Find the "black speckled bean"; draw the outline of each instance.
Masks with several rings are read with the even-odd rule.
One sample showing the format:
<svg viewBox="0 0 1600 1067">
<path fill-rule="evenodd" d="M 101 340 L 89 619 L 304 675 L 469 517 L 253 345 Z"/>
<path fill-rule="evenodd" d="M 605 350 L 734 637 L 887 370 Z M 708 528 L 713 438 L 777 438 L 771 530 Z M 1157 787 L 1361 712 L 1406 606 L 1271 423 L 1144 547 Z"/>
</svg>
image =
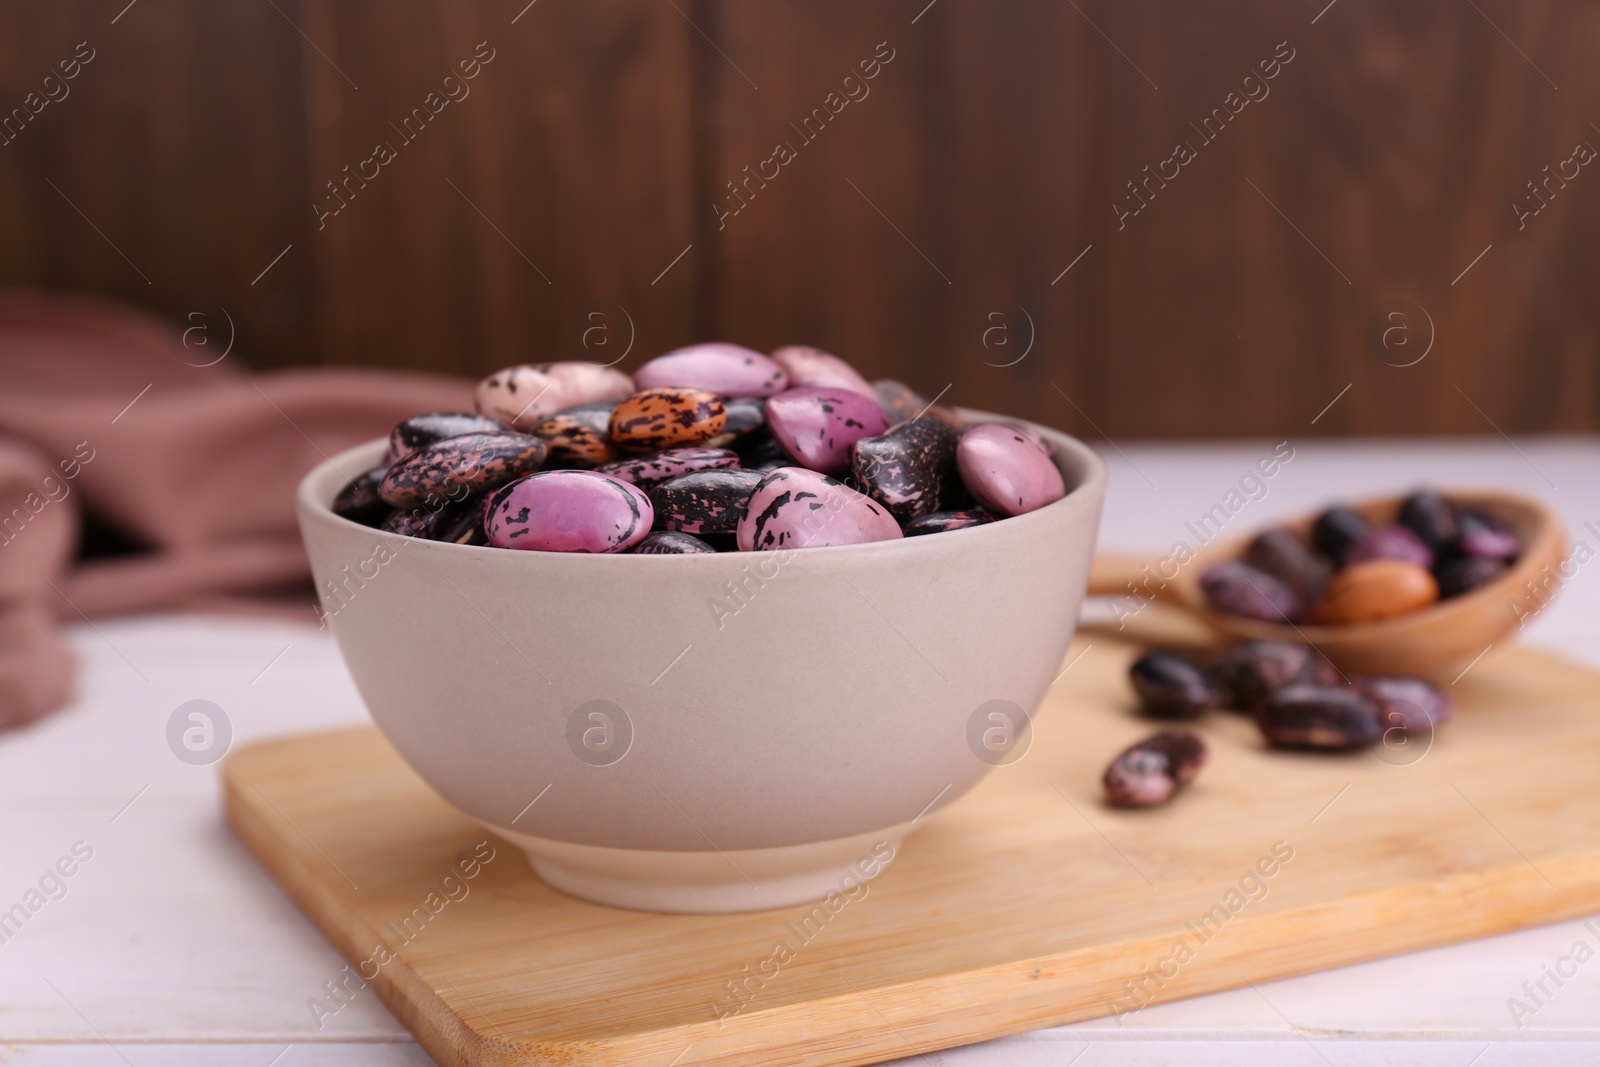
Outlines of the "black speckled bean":
<svg viewBox="0 0 1600 1067">
<path fill-rule="evenodd" d="M 1478 556 L 1449 556 L 1436 565 L 1434 572 L 1439 588 L 1439 595 L 1441 599 L 1460 595 L 1487 583 L 1505 573 L 1508 567 L 1504 560 Z"/>
<path fill-rule="evenodd" d="M 955 457 L 960 437 L 949 424 L 940 419 L 924 418 L 897 424 L 881 435 L 858 439 L 852 447 L 851 468 L 863 492 L 884 505 L 901 524 L 939 510 L 951 486 L 961 484 Z"/>
<path fill-rule="evenodd" d="M 902 529 L 906 537 L 918 536 L 968 528 L 996 521 L 996 516 L 980 509 L 937 511 L 921 516 L 906 523 Z"/>
<path fill-rule="evenodd" d="M 1306 603 L 1314 603 L 1320 598 L 1322 590 L 1333 570 L 1332 562 L 1314 549 L 1295 531 L 1285 528 L 1278 528 L 1264 531 L 1249 544 L 1243 561 L 1287 584 Z"/>
<path fill-rule="evenodd" d="M 1313 525 L 1310 539 L 1315 548 L 1333 560 L 1342 560 L 1345 551 L 1369 532 L 1370 525 L 1362 515 L 1345 506 L 1334 506 L 1320 514 Z"/>
<path fill-rule="evenodd" d="M 1457 516 L 1459 535 L 1456 544 L 1457 551 L 1465 555 L 1488 558 L 1513 559 L 1522 551 L 1517 537 L 1496 520 L 1484 513 L 1462 509 Z"/>
<path fill-rule="evenodd" d="M 707 443 L 712 447 L 727 447 L 736 442 L 745 440 L 766 427 L 765 400 L 759 397 L 741 397 L 724 400 L 727 419 L 722 432 Z"/>
<path fill-rule="evenodd" d="M 390 467 L 379 488 L 379 496 L 396 507 L 443 506 L 443 500 L 463 500 L 467 495 L 497 487 L 538 470 L 547 452 L 545 441 L 531 435 L 515 433 L 471 434 L 447 439 L 428 446 Z"/>
<path fill-rule="evenodd" d="M 684 475 L 648 489 L 658 524 L 662 529 L 692 534 L 725 534 L 734 532 L 764 474 L 758 471 L 740 468 L 704 470 Z"/>
<path fill-rule="evenodd" d="M 713 545 L 694 535 L 677 531 L 659 530 L 653 532 L 628 552 L 635 554 L 713 554 L 718 551 Z"/>
<path fill-rule="evenodd" d="M 1276 747 L 1334 750 L 1358 749 L 1373 744 L 1382 736 L 1384 728 L 1379 705 L 1355 688 L 1309 684 L 1296 684 L 1275 691 L 1255 713 L 1256 722 L 1269 742 Z"/>
<path fill-rule="evenodd" d="M 1305 602 L 1289 585 L 1262 570 L 1237 560 L 1228 560 L 1210 566 L 1200 575 L 1200 586 L 1209 607 L 1216 612 L 1276 623 L 1294 622 L 1301 619 L 1305 610 Z"/>
<path fill-rule="evenodd" d="M 1455 511 L 1449 503 L 1436 493 L 1428 490 L 1421 490 L 1402 501 L 1398 514 L 1398 521 L 1413 531 L 1433 553 L 1438 554 L 1450 548 L 1456 539 L 1457 531 Z"/>
<path fill-rule="evenodd" d="M 1224 699 L 1236 710 L 1252 712 L 1276 690 L 1298 682 L 1310 682 L 1327 685 L 1341 681 L 1340 676 L 1331 663 L 1307 646 L 1275 641 L 1253 640 L 1235 644 L 1224 650 L 1212 664 L 1211 672 Z"/>
<path fill-rule="evenodd" d="M 1143 709 L 1149 714 L 1162 717 L 1194 718 L 1219 701 L 1216 685 L 1205 670 L 1187 658 L 1173 651 L 1157 649 L 1144 653 L 1129 668 L 1130 679 L 1142 702 Z"/>
<path fill-rule="evenodd" d="M 444 509 L 447 513 L 433 531 L 430 539 L 458 544 L 479 546 L 488 545 L 484 524 L 488 494 L 467 499 L 459 504 L 450 505 Z"/>
<path fill-rule="evenodd" d="M 921 395 L 902 382 L 891 379 L 882 379 L 872 383 L 876 399 L 892 421 L 897 422 L 915 419 L 927 409 L 929 403 Z"/>
<path fill-rule="evenodd" d="M 408 418 L 396 426 L 390 433 L 387 464 L 391 465 L 419 450 L 438 441 L 473 433 L 509 433 L 509 428 L 494 419 L 471 413 L 437 412 Z"/>
<path fill-rule="evenodd" d="M 1422 679 L 1405 677 L 1368 677 L 1353 679 L 1355 688 L 1378 705 L 1381 720 L 1386 730 L 1397 729 L 1408 734 L 1428 735 L 1436 728 L 1452 718 L 1454 714 L 1453 702 L 1442 689 Z"/>
<path fill-rule="evenodd" d="M 736 444 L 741 466 L 751 469 L 772 470 L 780 467 L 792 465 L 792 461 L 769 431 L 763 429 L 753 432 Z"/>
<path fill-rule="evenodd" d="M 354 478 L 337 493 L 331 504 L 331 510 L 342 517 L 366 526 L 378 527 L 391 511 L 391 506 L 378 495 L 378 488 L 387 470 L 387 466 L 378 466 Z"/>
<path fill-rule="evenodd" d="M 1180 787 L 1192 781 L 1206 762 L 1208 753 L 1203 740 L 1193 732 L 1181 728 L 1161 732 L 1142 740 L 1122 752 L 1110 765 L 1104 775 L 1103 782 L 1109 802 L 1118 806 L 1153 807 L 1167 802 Z"/>
<path fill-rule="evenodd" d="M 738 454 L 726 449 L 703 447 L 686 447 L 663 451 L 647 456 L 620 460 L 603 465 L 598 471 L 647 490 L 653 486 L 696 471 L 733 468 L 740 466 Z"/>
<path fill-rule="evenodd" d="M 446 508 L 431 509 L 420 507 L 396 508 L 387 515 L 378 528 L 387 532 L 428 540 L 436 539 L 436 533 L 446 522 L 450 513 Z"/>
</svg>

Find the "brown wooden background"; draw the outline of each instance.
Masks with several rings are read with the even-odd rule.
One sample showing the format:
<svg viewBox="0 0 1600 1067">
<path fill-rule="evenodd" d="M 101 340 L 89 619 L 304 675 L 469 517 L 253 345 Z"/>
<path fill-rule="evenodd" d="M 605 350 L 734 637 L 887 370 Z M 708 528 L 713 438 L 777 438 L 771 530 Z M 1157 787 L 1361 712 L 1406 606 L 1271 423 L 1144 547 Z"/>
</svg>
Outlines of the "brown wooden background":
<svg viewBox="0 0 1600 1067">
<path fill-rule="evenodd" d="M 623 368 L 693 339 L 814 343 L 948 399 L 1114 436 L 1600 430 L 1599 167 L 1584 167 L 1520 232 L 1510 204 L 1583 141 L 1600 148 L 1600 7 L 1569 0 L 1370 0 L 1069 2 L 644 0 L 430 3 L 419 0 L 33 0 L 0 6 L 0 112 L 16 107 L 83 40 L 97 57 L 0 152 L 0 283 L 93 290 L 174 316 L 202 300 L 228 309 L 242 357 L 261 365 L 334 362 L 445 369 L 476 376 L 513 361 L 615 357 L 634 334 Z M 366 155 L 483 40 L 496 51 L 461 102 L 451 104 L 320 232 L 312 205 L 329 182 Z M 1285 40 L 1296 58 L 1122 230 L 1111 205 L 1202 118 Z M 895 57 L 812 143 L 801 145 L 792 128 L 884 41 Z M 712 202 L 783 140 L 798 145 L 797 158 L 720 229 Z M 1386 349 L 1373 338 L 1399 324 L 1412 347 Z M 1379 321 L 1406 299 L 1407 320 Z"/>
</svg>

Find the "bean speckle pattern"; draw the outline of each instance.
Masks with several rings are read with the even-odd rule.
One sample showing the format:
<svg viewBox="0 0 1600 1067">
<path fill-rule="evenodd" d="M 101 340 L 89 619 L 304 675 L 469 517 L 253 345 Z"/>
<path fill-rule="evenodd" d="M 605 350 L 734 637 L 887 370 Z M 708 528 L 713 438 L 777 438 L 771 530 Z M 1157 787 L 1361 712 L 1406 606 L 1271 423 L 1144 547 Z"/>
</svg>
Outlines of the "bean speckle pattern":
<svg viewBox="0 0 1600 1067">
<path fill-rule="evenodd" d="M 391 465 L 407 457 L 418 450 L 441 440 L 476 433 L 506 433 L 509 427 L 489 417 L 469 413 L 437 412 L 412 417 L 396 425 L 390 435 L 387 462 Z"/>
<path fill-rule="evenodd" d="M 852 469 L 857 481 L 868 495 L 886 507 L 902 524 L 938 510 L 959 480 L 956 458 L 959 434 L 947 424 L 939 419 L 920 419 L 900 423 L 881 435 L 857 439 L 852 448 Z"/>
<path fill-rule="evenodd" d="M 881 434 L 890 427 L 888 417 L 876 400 L 848 390 L 804 387 L 786 391 L 769 398 L 766 405 L 767 424 L 774 438 L 786 453 L 799 465 L 828 474 L 840 473 L 848 469 L 851 461 L 852 447 L 862 438 Z"/>
<path fill-rule="evenodd" d="M 644 493 L 629 483 L 590 470 L 553 470 L 532 475 L 499 489 L 489 501 L 484 522 L 489 543 L 499 548 L 594 553 L 613 553 L 623 551 L 642 541 L 649 532 L 654 518 L 651 502 Z"/>
<path fill-rule="evenodd" d="M 378 489 L 387 471 L 387 466 L 379 466 L 359 475 L 346 484 L 336 495 L 330 506 L 335 514 L 366 526 L 378 526 L 387 516 L 393 507 L 379 496 Z"/>
<path fill-rule="evenodd" d="M 971 426 L 961 436 L 957 451 L 957 464 L 962 482 L 985 509 L 1001 516 L 1016 516 L 1036 510 L 1062 498 L 1066 491 L 1061 473 L 1039 443 L 1016 428 L 996 423 Z"/>
<path fill-rule="evenodd" d="M 1154 807 L 1168 802 L 1181 787 L 1192 782 L 1209 758 L 1203 739 L 1190 730 L 1171 729 L 1146 737 L 1122 752 L 1113 760 L 1103 776 L 1103 784 L 1110 804 L 1128 807 Z"/>
<path fill-rule="evenodd" d="M 621 452 L 611 441 L 609 430 L 610 416 L 615 406 L 610 400 L 576 406 L 557 413 L 535 427 L 532 433 L 545 441 L 548 447 L 547 465 L 551 467 L 597 467 L 618 458 Z"/>
<path fill-rule="evenodd" d="M 689 447 L 661 451 L 650 456 L 620 460 L 601 467 L 600 471 L 648 490 L 652 486 L 687 474 L 705 470 L 734 468 L 740 466 L 739 456 L 731 451 L 719 448 L 697 448 Z"/>
<path fill-rule="evenodd" d="M 908 521 L 903 526 L 904 536 L 910 537 L 970 528 L 984 525 L 996 521 L 997 517 L 980 509 L 970 509 L 933 512 Z"/>
<path fill-rule="evenodd" d="M 544 460 L 547 449 L 542 439 L 526 434 L 496 433 L 492 434 L 470 434 L 439 441 L 417 451 L 389 468 L 378 488 L 379 495 L 393 506 L 404 507 L 427 503 L 429 497 L 487 490 L 537 470 Z"/>
<path fill-rule="evenodd" d="M 638 369 L 634 377 L 638 389 L 667 388 L 694 388 L 728 398 L 767 397 L 788 387 L 788 376 L 780 365 L 764 354 L 738 345 L 715 342 L 690 346 L 670 352 L 651 360 Z"/>
<path fill-rule="evenodd" d="M 580 362 L 559 362 L 515 366 L 499 371 L 480 382 L 475 391 L 475 401 L 478 412 L 518 430 L 529 431 L 551 415 L 577 405 L 603 401 L 621 401 L 634 391 L 633 379 L 616 369 Z"/>
<path fill-rule="evenodd" d="M 774 351 L 770 358 L 786 372 L 789 387 L 814 387 L 828 389 L 845 389 L 877 400 L 873 385 L 868 381 L 846 361 L 828 352 L 809 346 L 796 345 L 784 347 Z"/>
<path fill-rule="evenodd" d="M 655 486 L 648 491 L 660 526 L 666 530 L 694 534 L 734 534 L 749 504 L 751 497 L 765 476 L 762 472 L 739 469 L 710 469 L 683 475 Z"/>
<path fill-rule="evenodd" d="M 628 551 L 633 554 L 652 555 L 675 555 L 714 554 L 718 551 L 714 546 L 701 538 L 687 533 L 665 530 L 658 530 L 653 532 Z"/>
<path fill-rule="evenodd" d="M 661 387 L 643 390 L 622 401 L 612 412 L 609 423 L 610 435 L 615 443 L 626 450 L 637 452 L 653 452 L 689 444 L 703 444 L 722 432 L 726 422 L 726 411 L 722 400 L 715 394 L 696 388 Z"/>
<path fill-rule="evenodd" d="M 746 512 L 737 527 L 738 546 L 743 552 L 853 544 L 902 538 L 902 531 L 887 510 L 866 496 L 823 474 L 805 468 L 785 467 L 768 473 L 753 493 Z"/>
</svg>

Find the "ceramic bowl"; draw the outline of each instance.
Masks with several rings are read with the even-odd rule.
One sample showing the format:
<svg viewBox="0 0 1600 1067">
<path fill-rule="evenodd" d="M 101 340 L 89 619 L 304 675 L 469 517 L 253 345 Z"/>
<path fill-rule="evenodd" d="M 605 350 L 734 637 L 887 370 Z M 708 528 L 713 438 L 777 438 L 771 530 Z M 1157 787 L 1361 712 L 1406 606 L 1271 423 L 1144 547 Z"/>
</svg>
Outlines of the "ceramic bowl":
<svg viewBox="0 0 1600 1067">
<path fill-rule="evenodd" d="M 1052 682 L 1075 628 L 1096 540 L 1107 475 L 1097 455 L 1072 437 L 1034 426 L 1050 444 L 1070 491 L 1062 500 L 1026 515 L 963 530 L 893 541 L 787 552 L 671 556 L 544 553 L 423 541 L 368 528 L 334 515 L 328 505 L 344 481 L 381 461 L 383 440 L 346 451 L 309 472 L 298 490 L 297 511 L 327 623 L 377 725 L 412 768 L 449 803 L 522 849 L 544 881 L 579 898 L 651 911 L 712 912 L 764 909 L 822 897 L 881 871 L 906 835 L 1004 761 Z"/>
</svg>

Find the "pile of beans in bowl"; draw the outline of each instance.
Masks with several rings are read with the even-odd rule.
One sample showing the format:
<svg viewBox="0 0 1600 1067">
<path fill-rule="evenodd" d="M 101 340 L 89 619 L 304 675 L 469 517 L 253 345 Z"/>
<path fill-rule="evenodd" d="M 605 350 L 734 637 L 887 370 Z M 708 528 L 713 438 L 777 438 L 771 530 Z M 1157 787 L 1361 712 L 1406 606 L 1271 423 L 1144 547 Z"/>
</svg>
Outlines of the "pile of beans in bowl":
<svg viewBox="0 0 1600 1067">
<path fill-rule="evenodd" d="M 843 359 L 814 348 L 791 345 L 768 355 L 736 344 L 705 343 L 669 352 L 628 373 L 581 361 L 523 365 L 496 372 L 476 386 L 474 413 L 431 412 L 395 426 L 383 464 L 354 478 L 336 495 L 332 510 L 347 519 L 398 534 L 460 544 L 559 552 L 673 554 L 794 549 L 873 542 L 968 528 L 1035 510 L 1064 497 L 1066 488 L 1045 441 L 1019 425 L 964 422 L 955 412 L 929 403 L 905 385 L 888 379 L 871 384 Z"/>
<path fill-rule="evenodd" d="M 1484 585 L 1505 573 L 1523 551 L 1518 537 L 1492 516 L 1423 489 L 1404 499 L 1392 523 L 1374 523 L 1353 509 L 1339 504 L 1322 511 L 1306 536 L 1285 527 L 1265 531 L 1251 542 L 1242 559 L 1224 561 L 1206 569 L 1200 585 L 1210 607 L 1219 612 L 1274 622 L 1337 624 L 1373 622 L 1409 613 Z"/>
</svg>

